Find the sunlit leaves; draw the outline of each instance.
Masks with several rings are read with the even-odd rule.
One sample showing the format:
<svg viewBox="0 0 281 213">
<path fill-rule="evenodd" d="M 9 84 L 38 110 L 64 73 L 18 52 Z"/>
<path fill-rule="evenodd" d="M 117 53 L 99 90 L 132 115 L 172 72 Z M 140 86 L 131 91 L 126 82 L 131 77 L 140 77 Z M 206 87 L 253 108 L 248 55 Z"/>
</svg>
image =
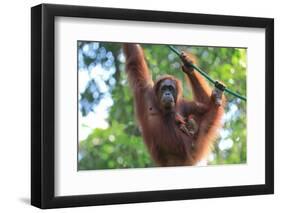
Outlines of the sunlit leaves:
<svg viewBox="0 0 281 213">
<path fill-rule="evenodd" d="M 124 133 L 125 129 L 125 125 L 119 123 L 113 120 L 111 127 L 107 128 L 106 130 L 96 129 L 90 134 L 86 140 L 80 142 L 80 154 L 79 169 L 83 170 L 92 169 L 99 169 L 122 168 L 149 167 L 153 166 L 152 162 L 145 147 L 141 137 L 127 134 Z"/>
</svg>

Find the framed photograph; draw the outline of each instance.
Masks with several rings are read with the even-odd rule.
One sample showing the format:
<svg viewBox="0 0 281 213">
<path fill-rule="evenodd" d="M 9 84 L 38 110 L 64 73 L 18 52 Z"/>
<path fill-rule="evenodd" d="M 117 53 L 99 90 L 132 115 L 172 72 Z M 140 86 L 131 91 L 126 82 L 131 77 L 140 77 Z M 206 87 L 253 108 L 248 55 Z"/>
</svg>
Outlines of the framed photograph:
<svg viewBox="0 0 281 213">
<path fill-rule="evenodd" d="M 32 128 L 31 141 L 31 204 L 40 208 L 53 208 L 190 199 L 269 194 L 274 193 L 274 20 L 269 18 L 246 17 L 154 11 L 43 4 L 31 8 L 31 113 Z"/>
</svg>

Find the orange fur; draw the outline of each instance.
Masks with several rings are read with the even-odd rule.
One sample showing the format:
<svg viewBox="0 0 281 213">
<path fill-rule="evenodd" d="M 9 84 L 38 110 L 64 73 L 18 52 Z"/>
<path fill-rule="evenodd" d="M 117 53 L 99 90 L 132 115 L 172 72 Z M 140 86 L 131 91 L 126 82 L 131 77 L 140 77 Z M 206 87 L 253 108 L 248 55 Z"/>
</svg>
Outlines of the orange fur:
<svg viewBox="0 0 281 213">
<path fill-rule="evenodd" d="M 184 68 L 183 70 L 186 74 L 193 91 L 194 100 L 190 101 L 184 100 L 182 96 L 182 86 L 180 81 L 174 77 L 169 75 L 162 76 L 154 84 L 152 80 L 147 66 L 142 48 L 136 44 L 124 44 L 123 47 L 126 58 L 126 70 L 131 88 L 132 88 L 135 102 L 136 113 L 145 143 L 153 159 L 158 165 L 163 166 L 194 165 L 208 154 L 221 126 L 221 121 L 224 111 L 224 105 L 218 106 L 213 99 L 212 92 L 209 86 L 203 77 L 193 70 Z M 161 111 L 157 97 L 157 93 L 161 80 L 169 79 L 175 82 L 177 93 L 175 108 L 169 113 L 165 114 Z M 180 129 L 178 125 L 179 118 L 181 118 L 180 124 L 184 126 L 184 119 L 191 115 L 198 126 L 198 132 L 193 135 L 189 135 Z M 187 55 L 182 56 L 186 58 L 190 60 Z"/>
</svg>

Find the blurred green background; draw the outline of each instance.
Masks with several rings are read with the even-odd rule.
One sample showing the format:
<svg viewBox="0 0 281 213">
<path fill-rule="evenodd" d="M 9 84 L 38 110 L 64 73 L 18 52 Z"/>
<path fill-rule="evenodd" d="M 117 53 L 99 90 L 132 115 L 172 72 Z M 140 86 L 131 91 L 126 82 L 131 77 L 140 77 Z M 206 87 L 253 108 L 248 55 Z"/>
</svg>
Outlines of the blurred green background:
<svg viewBox="0 0 281 213">
<path fill-rule="evenodd" d="M 78 90 L 79 110 L 79 136 L 78 169 L 83 170 L 125 168 L 134 168 L 151 167 L 155 166 L 150 157 L 144 144 L 134 116 L 134 109 L 132 93 L 128 85 L 127 77 L 125 71 L 125 60 L 120 43 L 105 43 L 99 42 L 77 41 L 79 92 Z M 246 86 L 247 50 L 243 48 L 228 48 L 185 46 L 175 46 L 178 50 L 192 53 L 197 57 L 199 67 L 206 71 L 212 78 L 222 81 L 228 88 L 241 94 L 246 96 Z M 226 94 L 227 102 L 223 119 L 223 126 L 215 144 L 205 163 L 209 165 L 238 164 L 246 162 L 246 103 L 233 96 Z M 191 89 L 184 80 L 184 75 L 181 69 L 180 59 L 165 45 L 149 45 L 143 44 L 145 55 L 154 80 L 159 76 L 165 74 L 170 74 L 175 76 L 182 81 L 184 88 L 184 96 L 190 100 L 192 97 Z"/>
</svg>

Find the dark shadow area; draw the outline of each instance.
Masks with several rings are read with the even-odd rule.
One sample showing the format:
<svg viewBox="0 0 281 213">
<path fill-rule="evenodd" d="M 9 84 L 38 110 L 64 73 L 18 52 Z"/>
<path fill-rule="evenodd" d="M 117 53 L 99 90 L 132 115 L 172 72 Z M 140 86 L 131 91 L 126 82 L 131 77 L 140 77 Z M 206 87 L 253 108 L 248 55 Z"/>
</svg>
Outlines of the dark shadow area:
<svg viewBox="0 0 281 213">
<path fill-rule="evenodd" d="M 23 203 L 27 205 L 30 205 L 30 198 L 22 197 L 24 198 L 19 198 L 19 200 Z"/>
</svg>

